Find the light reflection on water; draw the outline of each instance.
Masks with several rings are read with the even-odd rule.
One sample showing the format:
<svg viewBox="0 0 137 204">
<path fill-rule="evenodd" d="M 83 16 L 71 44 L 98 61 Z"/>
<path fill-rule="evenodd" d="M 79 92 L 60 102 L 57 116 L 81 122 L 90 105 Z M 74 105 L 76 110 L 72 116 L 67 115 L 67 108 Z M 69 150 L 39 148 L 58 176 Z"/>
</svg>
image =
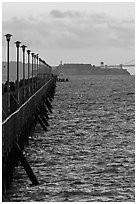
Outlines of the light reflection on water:
<svg viewBox="0 0 137 204">
<path fill-rule="evenodd" d="M 40 183 L 38 186 L 32 186 L 22 166 L 15 170 L 14 182 L 5 199 L 7 201 L 54 201 L 58 202 L 65 201 L 74 201 L 72 202 L 83 201 L 109 201 L 114 202 L 135 201 L 135 154 L 135 149 L 134 145 L 135 141 L 134 104 L 134 77 L 130 76 L 92 76 L 88 77 L 72 77 L 69 83 L 57 83 L 56 93 L 52 105 L 54 109 L 49 121 L 50 125 L 49 132 L 45 133 L 38 124 L 34 135 L 30 140 L 30 145 L 26 149 L 26 155 Z"/>
</svg>

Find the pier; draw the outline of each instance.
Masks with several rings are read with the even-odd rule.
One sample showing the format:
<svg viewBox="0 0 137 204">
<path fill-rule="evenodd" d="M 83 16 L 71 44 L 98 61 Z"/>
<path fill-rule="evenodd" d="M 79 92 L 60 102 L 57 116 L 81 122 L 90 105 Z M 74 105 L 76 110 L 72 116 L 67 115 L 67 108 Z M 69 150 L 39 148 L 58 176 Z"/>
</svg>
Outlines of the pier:
<svg viewBox="0 0 137 204">
<path fill-rule="evenodd" d="M 33 53 L 31 53 L 32 57 L 32 64 L 30 64 L 30 50 L 27 50 L 28 59 L 27 66 L 28 70 L 27 71 L 29 75 L 25 76 L 25 50 L 26 46 L 24 45 L 21 46 L 23 54 L 23 78 L 19 81 L 19 54 L 20 42 L 18 41 L 15 43 L 17 48 L 17 60 L 15 69 L 17 69 L 17 77 L 16 81 L 10 81 L 9 72 L 10 67 L 9 58 L 9 43 L 11 35 L 7 33 L 6 38 L 8 43 L 7 46 L 7 81 L 2 84 L 2 189 L 4 194 L 10 186 L 11 182 L 12 182 L 14 169 L 18 165 L 19 161 L 21 162 L 33 185 L 35 185 L 39 183 L 30 166 L 23 154 L 24 147 L 29 144 L 29 137 L 32 133 L 34 129 L 37 122 L 39 122 L 42 127 L 44 131 L 48 131 L 47 127 L 49 126 L 48 121 L 48 115 L 52 112 L 52 108 L 51 101 L 53 100 L 56 86 L 56 76 L 51 73 L 52 67 L 43 60 Z"/>
</svg>

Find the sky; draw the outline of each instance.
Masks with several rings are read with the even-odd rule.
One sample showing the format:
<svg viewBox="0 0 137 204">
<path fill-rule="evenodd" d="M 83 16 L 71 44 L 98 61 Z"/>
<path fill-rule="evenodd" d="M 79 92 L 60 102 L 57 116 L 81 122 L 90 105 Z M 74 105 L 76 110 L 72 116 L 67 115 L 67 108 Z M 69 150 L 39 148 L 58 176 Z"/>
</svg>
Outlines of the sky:
<svg viewBox="0 0 137 204">
<path fill-rule="evenodd" d="M 101 61 L 108 65 L 124 63 L 135 59 L 135 2 L 108 2 L 104 3 L 98 2 L 81 2 L 77 3 L 69 2 L 28 2 L 2 2 L 2 60 L 6 60 L 6 41 L 4 35 L 8 33 L 13 35 L 10 42 L 10 60 L 16 60 L 16 50 L 14 42 L 18 40 L 27 46 L 32 52 L 36 53 L 50 65 L 58 65 L 62 59 L 64 63 L 89 63 L 99 65 Z M 134 73 L 134 69 L 133 67 L 128 70 L 132 73 Z M 20 51 L 20 60 L 23 54 Z"/>
</svg>

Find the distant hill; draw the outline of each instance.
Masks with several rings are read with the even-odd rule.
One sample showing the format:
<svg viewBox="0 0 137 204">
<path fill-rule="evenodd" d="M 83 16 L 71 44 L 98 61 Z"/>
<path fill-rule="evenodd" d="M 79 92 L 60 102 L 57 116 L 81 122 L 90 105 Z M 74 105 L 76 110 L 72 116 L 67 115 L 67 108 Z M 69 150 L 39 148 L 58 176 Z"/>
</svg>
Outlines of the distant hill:
<svg viewBox="0 0 137 204">
<path fill-rule="evenodd" d="M 110 68 L 104 68 L 92 66 L 91 64 L 63 64 L 65 65 L 61 65 L 57 66 L 56 71 L 57 74 L 59 75 L 63 74 L 68 75 L 130 75 L 130 74 L 126 69 Z"/>
<path fill-rule="evenodd" d="M 12 81 L 16 80 L 16 69 L 17 63 L 15 61 L 11 61 L 10 64 L 9 71 L 10 69 L 10 81 Z M 4 60 L 2 63 L 2 80 L 3 82 L 6 81 L 7 75 L 7 64 Z M 23 76 L 23 63 L 21 62 L 19 62 L 19 78 L 20 80 Z M 28 73 L 27 68 L 27 64 L 25 64 L 25 73 L 26 77 L 28 74 L 27 71 Z"/>
<path fill-rule="evenodd" d="M 15 61 L 11 61 L 10 64 L 9 71 L 10 69 L 10 81 L 15 81 L 16 79 L 17 68 L 15 67 L 17 67 L 17 63 Z M 7 79 L 7 62 L 3 61 L 2 64 L 2 80 L 4 83 Z M 21 62 L 19 62 L 19 79 L 22 79 L 23 77 L 23 63 Z M 28 76 L 28 66 L 26 62 L 25 67 L 25 75 L 27 79 Z M 41 66 L 41 67 L 40 71 L 43 72 L 45 72 L 46 71 L 45 66 Z M 30 62 L 30 75 L 31 73 L 32 65 Z M 36 64 L 34 67 L 34 75 L 36 74 L 36 70 L 35 68 Z"/>
</svg>

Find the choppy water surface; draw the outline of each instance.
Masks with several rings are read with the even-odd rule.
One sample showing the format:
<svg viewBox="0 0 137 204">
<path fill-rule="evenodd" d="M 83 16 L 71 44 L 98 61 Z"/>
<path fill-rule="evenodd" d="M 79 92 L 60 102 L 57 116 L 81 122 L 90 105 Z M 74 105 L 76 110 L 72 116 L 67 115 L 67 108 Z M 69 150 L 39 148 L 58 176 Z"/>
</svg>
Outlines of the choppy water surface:
<svg viewBox="0 0 137 204">
<path fill-rule="evenodd" d="M 38 186 L 32 186 L 22 166 L 15 170 L 14 182 L 4 201 L 76 201 L 118 201 L 135 201 L 135 151 L 135 140 L 134 97 L 134 76 L 91 76 L 89 77 L 72 77 L 69 83 L 58 83 L 54 100 L 52 103 L 54 109 L 49 121 L 50 125 L 49 132 L 44 132 L 40 125 L 37 125 L 36 130 L 32 138 L 30 138 L 30 145 L 26 148 L 25 152 L 31 166 L 40 183 Z"/>
</svg>

